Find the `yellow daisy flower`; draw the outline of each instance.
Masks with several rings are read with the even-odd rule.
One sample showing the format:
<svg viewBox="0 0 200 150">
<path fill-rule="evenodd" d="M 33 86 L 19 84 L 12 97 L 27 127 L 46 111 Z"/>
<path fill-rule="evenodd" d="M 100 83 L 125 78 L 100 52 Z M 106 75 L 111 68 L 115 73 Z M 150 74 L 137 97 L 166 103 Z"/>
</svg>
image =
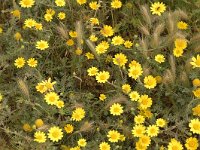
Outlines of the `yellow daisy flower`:
<svg viewBox="0 0 200 150">
<path fill-rule="evenodd" d="M 127 62 L 128 61 L 126 55 L 125 55 L 122 53 L 118 53 L 118 55 L 117 53 L 113 59 L 113 63 L 116 65 L 121 66 L 119 67 L 125 66 L 125 65 Z"/>
<path fill-rule="evenodd" d="M 200 134 L 200 121 L 197 117 L 197 119 L 192 119 L 189 124 L 190 130 L 192 133 L 196 134 Z"/>
<path fill-rule="evenodd" d="M 151 107 L 152 103 L 152 99 L 149 97 L 147 96 L 149 95 L 141 95 L 138 101 L 139 101 L 139 105 L 141 109 L 146 109 L 150 107 Z"/>
<path fill-rule="evenodd" d="M 112 8 L 117 9 L 122 7 L 122 2 L 119 0 L 112 0 L 111 5 Z"/>
<path fill-rule="evenodd" d="M 177 28 L 182 30 L 186 30 L 188 28 L 188 24 L 182 21 L 179 21 L 177 24 Z"/>
<path fill-rule="evenodd" d="M 131 101 L 137 101 L 140 97 L 139 93 L 137 91 L 133 91 L 129 93 L 129 98 L 130 96 Z"/>
<path fill-rule="evenodd" d="M 128 94 L 131 90 L 131 86 L 129 84 L 126 84 L 122 85 L 122 91 L 126 94 Z"/>
<path fill-rule="evenodd" d="M 109 72 L 105 71 L 102 71 L 96 74 L 96 79 L 98 83 L 106 83 L 110 76 Z"/>
<path fill-rule="evenodd" d="M 77 3 L 81 5 L 86 3 L 88 1 L 86 0 L 76 0 L 77 2 Z"/>
<path fill-rule="evenodd" d="M 66 5 L 66 4 L 65 0 L 55 0 L 56 7 L 57 6 L 62 7 Z"/>
<path fill-rule="evenodd" d="M 108 133 L 107 137 L 110 138 L 108 140 L 112 143 L 118 142 L 120 139 L 120 133 L 118 131 L 114 130 L 110 130 Z"/>
<path fill-rule="evenodd" d="M 78 145 L 78 146 L 83 147 L 85 147 L 87 144 L 86 139 L 82 138 L 77 141 Z"/>
<path fill-rule="evenodd" d="M 56 105 L 58 100 L 59 100 L 59 95 L 57 93 L 53 92 L 50 92 L 46 94 L 44 99 L 46 99 L 44 100 L 48 103 L 46 104 L 52 105 Z"/>
<path fill-rule="evenodd" d="M 51 141 L 56 142 L 57 142 L 62 139 L 63 135 L 62 128 L 61 130 L 58 126 L 55 126 L 51 127 L 48 131 L 48 137 Z"/>
<path fill-rule="evenodd" d="M 111 43 L 116 46 L 119 45 L 123 44 L 124 43 L 124 39 L 120 36 L 115 36 L 112 38 L 112 42 Z"/>
<path fill-rule="evenodd" d="M 22 57 L 18 57 L 15 61 L 14 65 L 18 68 L 22 68 L 25 64 L 25 59 Z"/>
<path fill-rule="evenodd" d="M 101 142 L 101 144 L 99 146 L 99 150 L 110 150 L 111 149 L 109 144 L 106 142 Z"/>
<path fill-rule="evenodd" d="M 46 142 L 46 136 L 44 132 L 38 131 L 34 133 L 34 141 L 39 142 L 37 143 L 42 143 Z"/>
<path fill-rule="evenodd" d="M 155 61 L 159 62 L 157 63 L 161 63 L 165 62 L 165 58 L 164 55 L 160 54 L 159 54 L 155 56 Z"/>
<path fill-rule="evenodd" d="M 200 104 L 198 105 L 192 109 L 193 113 L 193 115 L 198 116 L 200 117 Z"/>
<path fill-rule="evenodd" d="M 114 31 L 112 27 L 108 25 L 104 25 L 102 29 L 100 30 L 101 34 L 105 37 L 109 37 L 113 35 L 114 33 Z"/>
<path fill-rule="evenodd" d="M 147 127 L 147 133 L 149 137 L 156 137 L 159 133 L 159 127 L 155 125 L 151 125 Z"/>
<path fill-rule="evenodd" d="M 38 61 L 34 58 L 29 58 L 27 62 L 29 66 L 34 68 L 35 67 L 37 66 Z"/>
<path fill-rule="evenodd" d="M 115 116 L 118 116 L 122 114 L 123 112 L 123 106 L 122 108 L 121 104 L 117 103 L 114 103 L 110 108 L 110 113 Z"/>
<path fill-rule="evenodd" d="M 166 9 L 166 7 L 164 3 L 162 2 L 155 2 L 151 5 L 150 9 L 153 15 L 154 14 L 160 16 L 161 16 L 161 15 Z"/>
<path fill-rule="evenodd" d="M 198 54 L 196 58 L 194 57 L 192 57 L 192 61 L 189 63 L 194 67 L 192 68 L 197 68 L 195 67 L 199 68 L 200 66 L 200 55 Z"/>
<path fill-rule="evenodd" d="M 36 44 L 36 48 L 40 50 L 44 50 L 48 48 L 49 47 L 48 42 L 44 40 L 39 40 L 41 41 L 37 41 Z"/>
<path fill-rule="evenodd" d="M 89 3 L 89 7 L 93 10 L 95 10 L 99 9 L 100 6 L 101 5 L 96 2 L 98 1 L 94 1 Z"/>
<path fill-rule="evenodd" d="M 150 89 L 154 88 L 157 84 L 156 79 L 151 75 L 147 76 L 144 78 L 144 86 L 149 89 Z"/>
<path fill-rule="evenodd" d="M 25 27 L 31 28 L 35 26 L 36 22 L 34 19 L 28 18 L 30 19 L 26 19 L 24 23 Z"/>
<path fill-rule="evenodd" d="M 168 150 L 183 150 L 183 147 L 181 143 L 175 139 L 173 139 L 175 138 L 171 139 L 170 143 L 168 145 Z"/>
<path fill-rule="evenodd" d="M 132 130 L 132 133 L 134 137 L 140 137 L 144 135 L 146 131 L 145 129 L 146 129 L 144 125 L 142 125 L 138 124 L 140 125 L 135 125 Z"/>
<path fill-rule="evenodd" d="M 96 76 L 97 75 L 99 70 L 97 69 L 99 68 L 93 67 L 89 67 L 91 68 L 87 69 L 88 75 L 91 76 Z"/>
<path fill-rule="evenodd" d="M 66 132 L 67 134 L 68 132 L 68 134 L 73 132 L 74 128 L 73 125 L 69 124 L 66 124 L 64 128 Z"/>
<path fill-rule="evenodd" d="M 198 139 L 194 137 L 190 137 L 186 139 L 185 148 L 186 146 L 187 150 L 197 150 L 198 146 L 199 148 Z"/>
<path fill-rule="evenodd" d="M 71 119 L 74 121 L 81 121 L 85 116 L 85 110 L 82 108 L 76 108 L 72 113 Z"/>
<path fill-rule="evenodd" d="M 36 0 L 20 0 L 19 4 L 20 4 L 21 7 L 26 8 L 30 8 L 34 5 L 35 1 Z"/>
</svg>

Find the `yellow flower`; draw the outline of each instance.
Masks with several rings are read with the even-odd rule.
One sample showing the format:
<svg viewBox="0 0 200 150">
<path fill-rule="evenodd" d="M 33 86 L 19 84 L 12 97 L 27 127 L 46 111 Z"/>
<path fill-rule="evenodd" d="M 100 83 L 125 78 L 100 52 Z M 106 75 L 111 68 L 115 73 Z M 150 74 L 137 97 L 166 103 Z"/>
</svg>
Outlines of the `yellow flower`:
<svg viewBox="0 0 200 150">
<path fill-rule="evenodd" d="M 37 61 L 35 58 L 29 58 L 27 62 L 30 67 L 36 67 L 38 62 Z"/>
<path fill-rule="evenodd" d="M 133 45 L 134 44 L 130 41 L 128 40 L 124 42 L 124 46 L 127 48 L 131 48 Z"/>
<path fill-rule="evenodd" d="M 130 67 L 128 70 L 128 76 L 131 77 L 136 80 L 138 78 L 140 77 L 138 76 L 141 76 L 143 72 L 142 67 L 137 65 L 137 66 Z"/>
<path fill-rule="evenodd" d="M 137 91 L 133 91 L 129 93 L 129 98 L 130 96 L 131 101 L 137 101 L 140 97 L 139 93 Z"/>
<path fill-rule="evenodd" d="M 199 148 L 198 139 L 194 137 L 189 137 L 191 138 L 187 138 L 186 141 L 185 146 L 187 149 L 188 150 L 197 150 L 198 146 Z"/>
<path fill-rule="evenodd" d="M 189 63 L 194 67 L 192 68 L 200 67 L 200 55 L 198 54 L 196 58 L 194 57 L 192 57 L 192 61 Z"/>
<path fill-rule="evenodd" d="M 108 42 L 104 41 L 103 41 L 95 47 L 95 49 L 97 53 L 98 54 L 102 54 L 106 52 L 109 47 L 109 46 Z"/>
<path fill-rule="evenodd" d="M 58 100 L 56 104 L 57 108 L 59 108 L 59 109 L 64 107 L 64 101 L 60 100 Z"/>
<path fill-rule="evenodd" d="M 143 136 L 146 131 L 145 130 L 145 126 L 143 125 L 135 125 L 132 130 L 132 133 L 134 137 L 139 137 Z"/>
<path fill-rule="evenodd" d="M 99 38 L 94 35 L 92 35 L 88 38 L 93 42 L 96 42 L 98 39 Z"/>
<path fill-rule="evenodd" d="M 155 56 L 155 61 L 157 61 L 159 63 L 165 62 L 165 58 L 164 55 L 160 54 L 159 54 Z"/>
<path fill-rule="evenodd" d="M 52 105 L 56 105 L 58 100 L 59 100 L 59 97 L 57 93 L 53 92 L 50 92 L 46 94 L 45 97 L 46 98 L 44 98 L 47 103 L 47 104 Z"/>
<path fill-rule="evenodd" d="M 77 36 L 77 32 L 75 31 L 69 31 L 69 35 L 73 38 L 76 38 Z"/>
<path fill-rule="evenodd" d="M 34 141 L 39 142 L 37 143 L 42 143 L 46 142 L 46 136 L 44 132 L 38 131 L 34 133 Z"/>
<path fill-rule="evenodd" d="M 101 5 L 96 2 L 98 1 L 94 1 L 89 3 L 89 7 L 93 10 L 95 10 L 99 9 L 100 6 Z"/>
<path fill-rule="evenodd" d="M 99 145 L 99 149 L 102 150 L 110 150 L 110 146 L 107 142 L 103 142 Z"/>
<path fill-rule="evenodd" d="M 197 117 L 197 119 L 192 119 L 189 124 L 190 130 L 192 133 L 196 134 L 200 134 L 200 121 Z"/>
<path fill-rule="evenodd" d="M 43 120 L 41 119 L 37 119 L 36 121 L 35 119 L 35 124 L 37 128 L 39 128 L 43 126 L 44 124 Z"/>
<path fill-rule="evenodd" d="M 50 128 L 48 132 L 48 137 L 51 141 L 56 142 L 57 142 L 62 139 L 63 135 L 62 128 L 61 130 L 58 126 L 54 126 Z"/>
<path fill-rule="evenodd" d="M 102 29 L 100 30 L 101 34 L 105 37 L 109 37 L 113 35 L 114 33 L 114 31 L 112 27 L 108 25 L 104 25 Z"/>
<path fill-rule="evenodd" d="M 43 93 L 47 91 L 48 90 L 44 83 L 38 83 L 36 87 L 36 90 L 41 93 Z"/>
<path fill-rule="evenodd" d="M 143 110 L 142 109 L 140 113 L 143 115 L 145 116 L 143 117 L 150 118 L 151 118 L 153 114 L 152 114 L 150 110 L 146 109 Z"/>
<path fill-rule="evenodd" d="M 2 101 L 3 97 L 3 96 L 0 92 L 0 103 Z"/>
<path fill-rule="evenodd" d="M 151 142 L 151 141 L 150 137 L 146 135 L 141 135 L 143 136 L 139 137 L 139 141 L 137 141 L 141 143 L 145 146 L 149 146 Z"/>
<path fill-rule="evenodd" d="M 37 41 L 36 44 L 36 48 L 40 50 L 44 50 L 48 48 L 49 46 L 47 41 L 41 40 L 39 41 Z"/>
<path fill-rule="evenodd" d="M 78 143 L 78 146 L 83 147 L 85 147 L 87 144 L 86 140 L 82 138 L 83 139 L 79 139 L 77 143 Z"/>
<path fill-rule="evenodd" d="M 124 43 L 124 39 L 120 36 L 115 36 L 112 38 L 112 42 L 111 43 L 116 46 L 119 45 L 123 44 Z"/>
<path fill-rule="evenodd" d="M 99 25 L 99 21 L 98 18 L 90 18 L 90 21 L 92 25 Z"/>
<path fill-rule="evenodd" d="M 141 95 L 139 99 L 139 105 L 141 109 L 146 109 L 150 107 L 151 107 L 152 103 L 152 99 L 149 97 L 147 96 L 149 95 Z"/>
<path fill-rule="evenodd" d="M 156 76 L 155 78 L 157 83 L 160 84 L 158 83 L 162 83 L 162 77 L 160 76 Z"/>
<path fill-rule="evenodd" d="M 111 5 L 112 8 L 116 9 L 121 8 L 122 4 L 123 3 L 119 0 L 112 0 Z"/>
<path fill-rule="evenodd" d="M 96 76 L 99 70 L 95 67 L 92 67 L 87 70 L 89 76 Z"/>
<path fill-rule="evenodd" d="M 118 142 L 120 139 L 120 133 L 118 131 L 114 130 L 110 130 L 108 133 L 107 137 L 110 138 L 108 140 L 112 143 Z"/>
<path fill-rule="evenodd" d="M 65 0 L 55 0 L 56 6 L 62 7 L 65 6 L 66 2 L 65 4 Z"/>
<path fill-rule="evenodd" d="M 77 2 L 77 3 L 81 5 L 86 3 L 88 1 L 86 0 L 76 0 Z"/>
<path fill-rule="evenodd" d="M 67 134 L 68 132 L 68 134 L 73 132 L 74 128 L 73 125 L 69 124 L 66 124 L 64 128 L 66 132 Z"/>
<path fill-rule="evenodd" d="M 126 84 L 122 85 L 122 91 L 126 94 L 128 94 L 131 90 L 131 86 L 129 84 Z"/>
<path fill-rule="evenodd" d="M 193 115 L 199 116 L 200 118 L 200 104 L 198 105 L 192 109 L 193 113 Z"/>
<path fill-rule="evenodd" d="M 152 137 L 156 137 L 158 135 L 159 131 L 159 127 L 158 127 L 155 125 L 151 125 L 147 127 L 147 132 L 148 136 Z"/>
<path fill-rule="evenodd" d="M 15 61 L 14 65 L 18 68 L 22 68 L 25 64 L 25 59 L 22 57 L 18 57 Z"/>
<path fill-rule="evenodd" d="M 0 35 L 3 31 L 3 30 L 0 26 Z"/>
<path fill-rule="evenodd" d="M 51 82 L 51 78 L 48 78 L 48 80 L 42 81 L 42 85 L 43 83 L 47 89 L 48 90 L 54 90 L 54 86 L 53 88 L 54 84 L 56 84 L 56 81 Z"/>
<path fill-rule="evenodd" d="M 102 102 L 103 101 L 106 99 L 106 95 L 104 94 L 100 94 L 99 98 Z"/>
<path fill-rule="evenodd" d="M 54 17 L 50 14 L 45 14 L 44 17 L 47 22 L 51 22 L 53 18 Z"/>
<path fill-rule="evenodd" d="M 187 40 L 182 38 L 179 38 L 175 40 L 175 47 L 179 49 L 185 49 L 187 46 Z"/>
<path fill-rule="evenodd" d="M 113 59 L 113 63 L 116 65 L 121 66 L 119 67 L 125 66 L 125 65 L 127 62 L 128 61 L 126 55 L 125 55 L 122 53 L 118 53 L 118 55 L 117 53 Z"/>
<path fill-rule="evenodd" d="M 195 85 L 196 87 L 200 86 L 200 80 L 197 78 L 195 78 L 192 82 L 194 87 Z"/>
<path fill-rule="evenodd" d="M 153 15 L 154 14 L 160 16 L 161 16 L 161 15 L 166 9 L 166 7 L 164 3 L 162 2 L 155 2 L 151 5 L 150 9 Z"/>
<path fill-rule="evenodd" d="M 138 150 L 147 150 L 147 146 L 142 143 L 139 141 L 137 141 L 136 144 L 135 149 Z"/>
<path fill-rule="evenodd" d="M 80 56 L 82 54 L 83 50 L 79 48 L 78 47 L 75 51 L 76 55 Z"/>
<path fill-rule="evenodd" d="M 21 14 L 20 10 L 16 9 L 16 10 L 11 11 L 11 14 L 15 17 L 16 17 L 20 18 Z"/>
<path fill-rule="evenodd" d="M 35 25 L 35 29 L 38 30 L 42 30 L 43 28 L 42 24 L 40 23 L 36 23 Z"/>
<path fill-rule="evenodd" d="M 30 8 L 34 5 L 35 1 L 36 0 L 21 0 L 19 3 L 21 7 L 26 8 Z"/>
<path fill-rule="evenodd" d="M 122 108 L 121 104 L 117 103 L 114 103 L 110 108 L 110 113 L 115 116 L 118 116 L 122 114 L 123 112 L 123 106 Z"/>
<path fill-rule="evenodd" d="M 96 74 L 96 79 L 98 83 L 104 83 L 108 81 L 106 80 L 108 80 L 110 76 L 109 72 L 105 71 L 102 71 Z"/>
<path fill-rule="evenodd" d="M 46 10 L 46 14 L 48 14 L 52 16 L 56 15 L 55 14 L 55 11 L 52 9 L 50 8 Z"/>
<path fill-rule="evenodd" d="M 59 12 L 58 14 L 58 18 L 61 20 L 65 19 L 66 18 L 66 14 L 63 12 Z"/>
<path fill-rule="evenodd" d="M 81 121 L 85 116 L 85 110 L 82 108 L 77 108 L 72 112 L 72 116 L 71 119 L 75 121 Z"/>
<path fill-rule="evenodd" d="M 179 21 L 177 24 L 177 28 L 182 30 L 186 30 L 188 28 L 188 24 L 182 21 Z"/>
<path fill-rule="evenodd" d="M 183 147 L 181 143 L 175 139 L 173 139 L 175 138 L 171 139 L 170 143 L 168 145 L 168 150 L 183 150 Z"/>
<path fill-rule="evenodd" d="M 31 28 L 35 26 L 36 22 L 36 21 L 30 18 L 28 19 L 26 19 L 24 23 L 25 27 Z"/>
<path fill-rule="evenodd" d="M 144 79 L 144 86 L 149 89 L 150 89 L 154 88 L 157 84 L 156 80 L 153 76 L 149 75 L 148 77 L 147 75 Z"/>
<path fill-rule="evenodd" d="M 156 120 L 156 125 L 159 127 L 164 127 L 166 125 L 166 121 L 164 119 L 160 118 Z"/>
<path fill-rule="evenodd" d="M 88 52 L 84 55 L 86 56 L 88 60 L 90 59 L 94 59 L 94 55 L 92 53 Z"/>
<path fill-rule="evenodd" d="M 74 45 L 74 41 L 72 39 L 68 39 L 70 40 L 67 40 L 66 44 L 69 46 L 73 46 Z"/>
<path fill-rule="evenodd" d="M 23 126 L 23 130 L 27 132 L 31 132 L 32 130 L 31 126 L 27 123 L 26 122 Z"/>
<path fill-rule="evenodd" d="M 134 117 L 134 122 L 137 124 L 143 124 L 145 120 L 144 116 L 140 115 L 138 115 Z"/>
<path fill-rule="evenodd" d="M 200 88 L 197 88 L 197 89 L 193 91 L 193 92 L 195 96 L 195 97 L 200 98 Z"/>
<path fill-rule="evenodd" d="M 184 49 L 176 48 L 178 47 L 174 48 L 173 53 L 175 57 L 179 57 L 182 56 L 184 51 L 182 50 Z"/>
</svg>

